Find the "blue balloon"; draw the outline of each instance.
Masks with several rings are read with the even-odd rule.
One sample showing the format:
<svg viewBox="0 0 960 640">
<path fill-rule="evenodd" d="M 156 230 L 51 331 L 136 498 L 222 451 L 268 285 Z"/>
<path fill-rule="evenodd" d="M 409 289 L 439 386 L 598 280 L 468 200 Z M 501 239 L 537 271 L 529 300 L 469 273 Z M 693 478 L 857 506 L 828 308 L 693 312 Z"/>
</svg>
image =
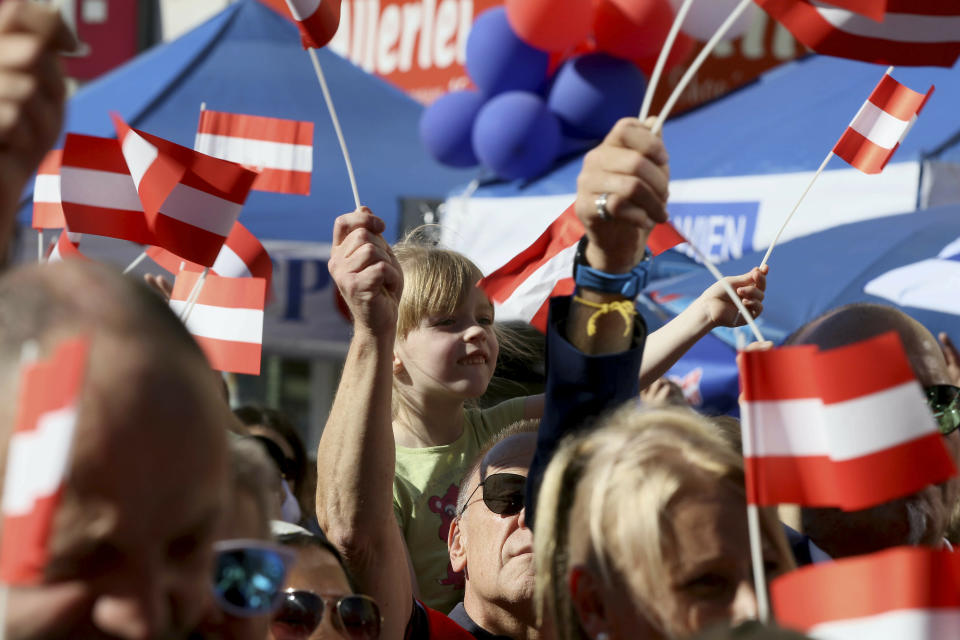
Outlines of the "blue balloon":
<svg viewBox="0 0 960 640">
<path fill-rule="evenodd" d="M 472 167 L 478 165 L 478 160 L 473 150 L 471 135 L 476 117 L 484 103 L 484 99 L 478 92 L 465 90 L 447 93 L 435 101 L 423 112 L 419 124 L 421 141 L 429 153 L 440 163 L 455 167 Z"/>
<path fill-rule="evenodd" d="M 476 18 L 469 35 L 466 47 L 466 67 L 468 74 L 480 91 L 489 97 L 508 91 L 537 91 L 546 79 L 550 55 L 525 43 L 513 32 L 508 22 L 505 8 L 501 6 L 486 11 Z"/>
<path fill-rule="evenodd" d="M 477 116 L 472 135 L 474 151 L 482 163 L 504 179 L 532 178 L 540 174 L 550 167 L 557 155 L 561 141 L 560 123 L 540 97 L 529 92 L 508 92 L 489 100 Z"/>
<path fill-rule="evenodd" d="M 646 86 L 646 81 L 641 71 L 631 62 L 604 54 L 597 53 L 579 56 L 566 62 L 557 73 L 548 100 L 551 111 L 559 117 L 564 126 L 564 132 L 577 137 L 603 138 L 620 118 L 637 115 L 642 104 Z"/>
</svg>

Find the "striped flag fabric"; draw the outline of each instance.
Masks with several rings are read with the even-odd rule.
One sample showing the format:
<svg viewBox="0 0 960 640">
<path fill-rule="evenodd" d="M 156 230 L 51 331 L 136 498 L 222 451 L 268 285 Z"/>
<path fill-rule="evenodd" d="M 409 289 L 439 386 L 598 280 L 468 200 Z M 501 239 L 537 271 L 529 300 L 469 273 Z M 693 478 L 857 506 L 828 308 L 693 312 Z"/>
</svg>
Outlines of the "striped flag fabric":
<svg viewBox="0 0 960 640">
<path fill-rule="evenodd" d="M 828 4 L 855 12 L 866 16 L 875 21 L 882 21 L 887 9 L 887 0 L 827 0 Z"/>
<path fill-rule="evenodd" d="M 914 91 L 896 81 L 889 74 L 885 74 L 833 148 L 833 153 L 866 174 L 876 174 L 882 171 L 912 127 L 935 89 L 932 85 L 925 95 Z"/>
<path fill-rule="evenodd" d="M 209 156 L 144 132 L 130 128 L 120 117 L 114 114 L 114 121 L 125 160 L 140 200 L 152 239 L 145 243 L 163 247 L 183 258 L 205 266 L 212 266 L 240 213 L 256 174 L 238 164 Z"/>
<path fill-rule="evenodd" d="M 322 48 L 333 38 L 339 26 L 341 4 L 341 0 L 287 0 L 288 7 L 300 30 L 302 44 L 304 48 Z"/>
<path fill-rule="evenodd" d="M 812 638 L 826 640 L 954 640 L 960 637 L 960 554 L 946 550 L 936 550 L 920 547 L 897 547 L 882 552 L 807 566 L 775 579 L 771 585 L 771 596 L 776 617 L 780 625 L 803 632 Z"/>
<path fill-rule="evenodd" d="M 213 368 L 221 371 L 254 375 L 259 375 L 260 371 L 263 326 L 266 291 L 264 278 L 230 278 L 208 275 L 205 279 L 195 305 L 186 321 L 187 328 L 201 346 Z M 186 308 L 188 299 L 201 274 L 191 271 L 181 271 L 176 277 L 170 303 L 171 307 L 181 318 Z"/>
<path fill-rule="evenodd" d="M 51 263 L 62 261 L 65 259 L 89 259 L 80 252 L 79 247 L 83 234 L 70 232 L 66 227 L 61 232 L 56 242 L 51 247 L 47 257 L 47 262 Z"/>
<path fill-rule="evenodd" d="M 770 16 L 782 24 L 803 44 L 821 54 L 887 65 L 952 67 L 960 56 L 960 4 L 943 0 L 888 0 L 881 21 L 877 17 L 877 7 L 860 15 L 867 4 L 866 0 L 755 0 Z"/>
<path fill-rule="evenodd" d="M 38 168 L 33 193 L 32 228 L 39 229 L 62 228 L 66 226 L 60 195 L 60 169 L 63 151 L 58 148 L 47 153 L 42 160 Z"/>
<path fill-rule="evenodd" d="M 495 271 L 482 279 L 478 285 L 497 306 L 511 318 L 521 318 L 542 332 L 546 332 L 547 317 L 550 297 L 572 295 L 575 287 L 572 272 L 577 246 L 585 231 L 571 204 L 543 233 L 533 244 Z M 657 225 L 648 238 L 648 247 L 653 255 L 658 255 L 671 248 L 687 241 L 669 222 Z"/>
<path fill-rule="evenodd" d="M 200 116 L 194 149 L 199 152 L 253 168 L 259 173 L 252 186 L 253 190 L 304 195 L 309 195 L 313 156 L 313 134 L 314 126 L 312 122 L 203 110 Z"/>
<path fill-rule="evenodd" d="M 28 364 L 23 368 L 14 428 L 9 444 L 2 499 L 3 526 L 0 541 L 0 581 L 9 585 L 32 585 L 42 581 L 49 554 L 48 545 L 54 515 L 63 492 L 63 484 L 67 475 L 78 412 L 78 404 L 87 363 L 88 340 L 79 338 L 61 342 L 49 359 Z"/>
<path fill-rule="evenodd" d="M 66 225 L 74 232 L 118 238 L 142 244 L 152 244 L 153 236 L 149 229 L 137 191 L 125 161 L 122 150 L 117 140 L 77 134 L 67 134 L 64 145 L 60 175 L 60 194 Z"/>
<path fill-rule="evenodd" d="M 269 255 L 257 238 L 240 223 L 236 221 L 210 271 L 212 274 L 230 278 L 243 278 L 258 277 L 266 280 L 266 291 L 271 292 L 273 265 Z M 203 267 L 198 264 L 186 261 L 161 247 L 151 247 L 146 250 L 148 256 L 173 275 L 177 275 L 181 270 L 202 271 Z"/>
<path fill-rule="evenodd" d="M 782 503 L 858 510 L 913 493 L 929 485 L 941 483 L 956 474 L 954 463 L 946 449 L 897 334 L 891 332 L 854 344 L 821 352 L 812 346 L 796 346 L 742 353 L 738 357 L 742 390 L 741 410 L 751 434 L 743 439 L 748 502 L 770 506 Z"/>
</svg>

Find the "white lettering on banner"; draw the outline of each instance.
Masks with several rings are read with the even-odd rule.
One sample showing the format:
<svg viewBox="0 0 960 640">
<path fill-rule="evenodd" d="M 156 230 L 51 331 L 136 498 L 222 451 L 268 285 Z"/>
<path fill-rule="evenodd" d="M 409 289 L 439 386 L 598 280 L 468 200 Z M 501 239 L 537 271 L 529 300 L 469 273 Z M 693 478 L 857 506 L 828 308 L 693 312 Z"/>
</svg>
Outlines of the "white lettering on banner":
<svg viewBox="0 0 960 640">
<path fill-rule="evenodd" d="M 474 0 L 424 0 L 402 3 L 377 0 L 345 0 L 341 6 L 340 26 L 329 46 L 332 50 L 368 71 L 386 75 L 396 72 L 411 71 L 415 56 L 418 69 L 444 69 L 456 64 L 464 64 L 467 38 L 474 19 Z"/>
<path fill-rule="evenodd" d="M 744 215 L 721 215 L 690 216 L 675 216 L 670 218 L 677 229 L 708 256 L 712 260 L 719 262 L 742 257 L 748 224 L 748 218 Z M 695 259 L 695 254 L 686 243 L 677 247 L 677 250 Z"/>
</svg>

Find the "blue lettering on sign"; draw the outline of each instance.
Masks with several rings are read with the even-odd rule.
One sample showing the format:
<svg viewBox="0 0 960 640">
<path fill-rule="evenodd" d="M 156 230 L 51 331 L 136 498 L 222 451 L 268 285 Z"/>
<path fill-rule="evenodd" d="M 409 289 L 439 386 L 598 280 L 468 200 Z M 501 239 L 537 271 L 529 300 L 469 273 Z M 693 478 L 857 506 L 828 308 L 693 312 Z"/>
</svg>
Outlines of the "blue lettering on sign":
<svg viewBox="0 0 960 640">
<path fill-rule="evenodd" d="M 284 307 L 283 320 L 303 320 L 302 308 L 304 295 L 322 290 L 328 286 L 331 280 L 328 270 L 326 260 L 316 259 L 290 259 L 285 261 L 286 265 L 286 298 Z M 315 274 L 310 285 L 306 285 L 306 265 L 313 265 L 312 270 Z"/>
<path fill-rule="evenodd" d="M 759 202 L 689 203 L 670 203 L 668 207 L 671 221 L 678 230 L 712 260 L 718 262 L 741 258 L 743 254 L 754 250 L 753 241 L 759 206 Z M 677 246 L 677 250 L 695 259 L 694 253 L 687 244 Z"/>
</svg>

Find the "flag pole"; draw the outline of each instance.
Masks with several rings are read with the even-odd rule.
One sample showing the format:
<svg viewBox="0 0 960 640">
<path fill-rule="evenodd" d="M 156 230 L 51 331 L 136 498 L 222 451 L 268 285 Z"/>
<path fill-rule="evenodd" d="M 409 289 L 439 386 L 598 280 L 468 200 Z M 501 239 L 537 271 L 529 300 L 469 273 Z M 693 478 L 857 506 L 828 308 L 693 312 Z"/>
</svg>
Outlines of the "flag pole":
<svg viewBox="0 0 960 640">
<path fill-rule="evenodd" d="M 361 204 L 354 172 L 345 140 L 335 108 L 318 57 L 314 48 L 309 48 L 308 52 L 318 79 L 343 155 L 347 170 L 354 199 L 356 208 L 360 208 Z"/>
<path fill-rule="evenodd" d="M 745 319 L 756 340 L 763 342 L 765 339 L 757 326 L 753 317 L 747 310 L 739 297 L 713 262 L 694 244 L 688 240 L 689 245 L 699 259 L 721 285 L 724 290 L 739 311 L 740 316 Z"/>
<path fill-rule="evenodd" d="M 200 128 L 198 124 L 197 132 L 195 133 L 195 137 L 194 150 L 198 150 L 199 145 Z M 204 100 L 200 105 L 200 116 L 202 120 L 202 113 L 206 110 L 206 103 Z"/>
<path fill-rule="evenodd" d="M 139 265 L 148 255 L 146 250 L 144 250 L 124 269 L 123 274 L 127 274 Z"/>
<path fill-rule="evenodd" d="M 38 243 L 37 247 L 38 251 L 38 262 L 43 262 L 44 252 L 44 232 L 42 228 L 37 229 L 38 236 L 37 237 Z"/>
<path fill-rule="evenodd" d="M 741 0 L 741 2 L 718 29 L 693 61 L 661 110 L 657 120 L 652 130 L 655 134 L 659 132 L 671 111 L 688 85 L 703 63 L 716 47 L 743 12 L 751 5 L 754 0 Z"/>
<path fill-rule="evenodd" d="M 748 494 L 747 509 L 748 530 L 755 591 L 758 608 L 758 617 L 763 624 L 768 624 L 770 617 L 770 608 L 766 582 L 765 568 L 763 560 L 761 536 L 758 505 L 750 501 L 750 497 Z M 743 452 L 754 452 L 753 441 L 753 426 L 749 411 L 741 410 L 742 442 Z M 745 344 L 744 336 L 738 332 L 738 351 L 743 351 Z"/>
<path fill-rule="evenodd" d="M 182 322 L 186 323 L 191 315 L 192 311 L 196 304 L 206 278 L 210 270 L 210 267 L 205 267 L 191 291 L 190 296 L 189 294 L 183 314 L 181 317 Z"/>
<path fill-rule="evenodd" d="M 658 58 L 646 90 L 639 115 L 639 119 L 643 121 L 647 118 L 658 83 L 681 26 L 694 1 L 695 0 L 685 0 L 676 15 L 673 23 L 659 54 Z"/>
</svg>

